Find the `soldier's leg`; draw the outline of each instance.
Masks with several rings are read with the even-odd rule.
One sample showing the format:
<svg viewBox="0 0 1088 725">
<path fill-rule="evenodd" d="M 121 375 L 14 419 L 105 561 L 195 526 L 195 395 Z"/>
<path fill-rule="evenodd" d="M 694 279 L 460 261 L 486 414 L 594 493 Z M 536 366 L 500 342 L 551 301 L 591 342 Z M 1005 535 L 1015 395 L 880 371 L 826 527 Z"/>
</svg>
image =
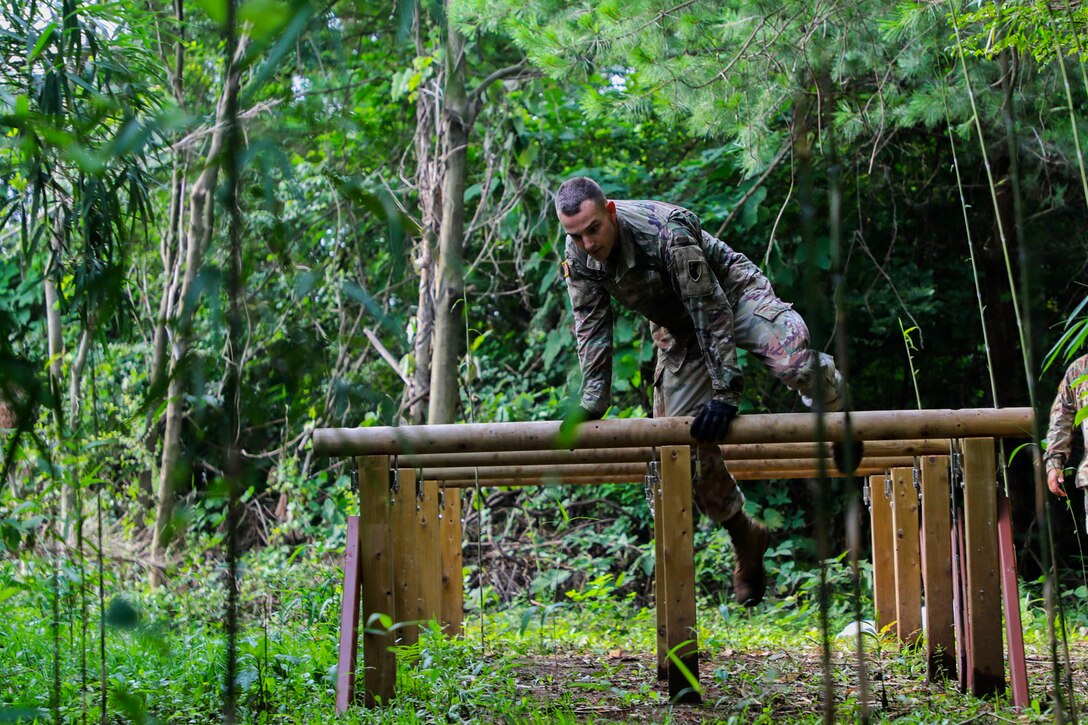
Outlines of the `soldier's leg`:
<svg viewBox="0 0 1088 725">
<path fill-rule="evenodd" d="M 734 545 L 735 559 L 733 573 L 734 594 L 737 601 L 747 606 L 754 606 L 762 600 L 766 585 L 763 557 L 769 545 L 770 535 L 766 527 L 750 518 L 743 510 L 744 497 L 724 462 L 720 447 L 716 444 L 699 444 L 694 450 L 692 463 L 693 477 L 693 497 L 699 510 L 710 519 L 723 525 L 729 533 Z M 692 355 L 675 373 L 664 367 L 656 377 L 654 408 L 655 417 L 694 415 L 713 395 L 713 388 L 701 356 Z"/>
<path fill-rule="evenodd" d="M 749 352 L 769 368 L 776 377 L 791 389 L 798 392 L 807 407 L 812 407 L 814 400 L 819 399 L 825 411 L 832 412 L 842 410 L 844 403 L 843 380 L 831 356 L 811 349 L 808 329 L 804 320 L 791 306 L 778 298 L 765 277 L 759 276 L 744 292 L 734 309 L 734 332 L 737 345 Z"/>
<path fill-rule="evenodd" d="M 692 465 L 693 477 L 693 497 L 701 513 L 717 522 L 723 522 L 742 510 L 745 499 L 734 478 L 726 467 L 720 448 L 717 444 L 709 443 L 693 447 Z M 702 357 L 693 351 L 675 373 L 665 367 L 658 374 L 654 390 L 654 417 L 693 416 L 715 394 Z"/>
</svg>

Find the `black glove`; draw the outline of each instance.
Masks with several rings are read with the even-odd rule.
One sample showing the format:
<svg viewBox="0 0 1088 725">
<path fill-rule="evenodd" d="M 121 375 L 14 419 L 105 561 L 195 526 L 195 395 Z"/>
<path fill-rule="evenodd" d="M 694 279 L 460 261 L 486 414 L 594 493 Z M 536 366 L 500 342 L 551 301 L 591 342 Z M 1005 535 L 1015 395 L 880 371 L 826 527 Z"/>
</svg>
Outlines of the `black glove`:
<svg viewBox="0 0 1088 725">
<path fill-rule="evenodd" d="M 721 442 L 725 439 L 732 422 L 738 414 L 738 407 L 717 399 L 710 399 L 694 417 L 690 430 L 691 436 L 700 443 Z"/>
<path fill-rule="evenodd" d="M 836 467 L 843 474 L 850 475 L 854 473 L 858 468 L 864 454 L 864 442 L 860 440 L 851 440 L 845 441 L 834 441 L 832 444 L 832 457 Z M 850 459 L 848 466 L 847 459 L 848 454 Z"/>
</svg>

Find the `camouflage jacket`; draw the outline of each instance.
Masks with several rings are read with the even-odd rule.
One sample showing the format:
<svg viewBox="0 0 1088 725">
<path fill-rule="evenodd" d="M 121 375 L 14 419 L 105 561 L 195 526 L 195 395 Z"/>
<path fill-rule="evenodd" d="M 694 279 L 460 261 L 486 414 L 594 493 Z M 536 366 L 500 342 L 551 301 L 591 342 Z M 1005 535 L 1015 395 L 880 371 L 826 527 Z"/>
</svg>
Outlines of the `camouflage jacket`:
<svg viewBox="0 0 1088 725">
<path fill-rule="evenodd" d="M 658 355 L 659 370 L 665 365 L 675 373 L 688 355 L 701 352 L 717 396 L 737 405 L 743 385 L 733 337 L 733 306 L 753 279 L 763 276 L 750 260 L 702 230 L 699 219 L 686 209 L 657 201 L 615 201 L 619 238 L 611 257 L 603 264 L 581 251 L 568 236 L 563 271 L 573 309 L 579 358 L 583 376 L 582 407 L 601 414 L 611 402 L 613 298 L 649 319 Z"/>
<path fill-rule="evenodd" d="M 1088 354 L 1073 361 L 1066 370 L 1051 408 L 1046 450 L 1044 456 L 1047 470 L 1064 468 L 1068 461 L 1077 411 L 1088 406 Z M 1078 468 L 1076 486 L 1083 488 L 1088 487 L 1088 455 Z M 1088 444 L 1088 418 L 1081 422 L 1081 431 L 1084 439 Z"/>
</svg>

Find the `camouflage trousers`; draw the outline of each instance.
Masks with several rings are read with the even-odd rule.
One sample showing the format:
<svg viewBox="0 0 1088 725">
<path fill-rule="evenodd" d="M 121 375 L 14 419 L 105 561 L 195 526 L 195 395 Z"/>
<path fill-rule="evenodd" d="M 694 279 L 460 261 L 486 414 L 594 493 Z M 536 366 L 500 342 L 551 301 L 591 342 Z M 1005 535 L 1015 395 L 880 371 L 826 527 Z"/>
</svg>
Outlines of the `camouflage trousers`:
<svg viewBox="0 0 1088 725">
<path fill-rule="evenodd" d="M 813 351 L 809 346 L 809 331 L 802 317 L 787 304 L 777 298 L 764 278 L 754 294 L 746 292 L 734 307 L 734 337 L 736 346 L 747 351 L 773 372 L 777 379 L 800 394 L 805 404 L 811 408 L 818 387 L 825 412 L 842 409 L 842 378 L 829 355 Z M 693 416 L 715 394 L 702 355 L 694 348 L 675 372 L 659 362 L 654 385 L 654 417 Z M 699 510 L 713 521 L 724 522 L 741 510 L 745 499 L 724 460 L 718 444 L 700 444 L 692 451 L 693 497 Z"/>
</svg>

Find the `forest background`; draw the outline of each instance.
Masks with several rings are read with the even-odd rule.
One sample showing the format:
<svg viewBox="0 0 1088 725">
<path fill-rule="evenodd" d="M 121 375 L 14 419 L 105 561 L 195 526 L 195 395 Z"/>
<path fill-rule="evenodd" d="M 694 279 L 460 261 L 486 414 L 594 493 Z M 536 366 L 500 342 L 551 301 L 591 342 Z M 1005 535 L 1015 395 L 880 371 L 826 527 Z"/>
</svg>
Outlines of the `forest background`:
<svg viewBox="0 0 1088 725">
<path fill-rule="evenodd" d="M 558 271 L 563 239 L 551 208 L 551 192 L 570 175 L 593 175 L 613 198 L 657 198 L 690 207 L 708 230 L 754 260 L 811 324 L 814 345 L 835 354 L 847 370 L 857 410 L 1037 405 L 1043 419 L 1063 368 L 1087 339 L 1088 186 L 1081 147 L 1088 101 L 1088 8 L 1057 2 L 593 2 L 310 2 L 259 0 L 133 5 L 3 0 L 0 9 L 0 421 L 4 448 L 0 532 L 5 550 L 3 602 L 20 600 L 77 620 L 94 558 L 105 562 L 103 604 L 123 623 L 129 594 L 148 586 L 180 592 L 200 585 L 208 562 L 229 562 L 224 581 L 235 582 L 237 556 L 260 551 L 286 569 L 300 557 L 327 563 L 343 546 L 345 517 L 357 509 L 344 463 L 314 455 L 309 436 L 317 427 L 558 419 L 575 403 L 579 380 L 570 309 Z M 499 491 L 468 500 L 467 600 L 483 604 L 554 595 L 612 575 L 615 592 L 645 601 L 651 591 L 650 514 L 634 486 L 590 490 Z M 815 501 L 806 481 L 748 486 L 749 508 L 777 533 L 771 568 L 778 597 L 796 591 L 819 562 L 811 541 Z M 620 312 L 615 331 L 613 417 L 643 417 L 651 409 L 653 353 L 646 321 Z M 1009 481 L 1024 578 L 1034 580 L 1047 569 L 1035 539 L 1035 481 L 1022 454 Z M 801 401 L 741 354 L 748 382 L 742 412 L 797 412 Z M 728 598 L 721 561 L 730 555 L 722 532 L 703 525 L 697 546 L 702 593 Z M 1059 572 L 1080 568 L 1077 517 L 1053 501 Z M 854 482 L 830 482 L 832 551 L 846 548 L 842 513 Z M 1074 572 L 1064 593 L 1076 607 L 1088 596 Z"/>
</svg>

